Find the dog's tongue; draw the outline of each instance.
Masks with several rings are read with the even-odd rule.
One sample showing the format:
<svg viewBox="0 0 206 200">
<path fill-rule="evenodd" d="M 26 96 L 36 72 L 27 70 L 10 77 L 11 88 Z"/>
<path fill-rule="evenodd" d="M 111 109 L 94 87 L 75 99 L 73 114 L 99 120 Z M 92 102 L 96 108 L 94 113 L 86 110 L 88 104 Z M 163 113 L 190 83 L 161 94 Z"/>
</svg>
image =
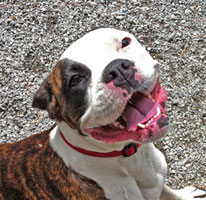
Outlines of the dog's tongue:
<svg viewBox="0 0 206 200">
<path fill-rule="evenodd" d="M 123 118 L 126 122 L 128 131 L 136 131 L 137 127 L 137 124 L 146 122 L 152 117 L 156 114 L 157 110 L 157 106 L 160 104 L 154 102 L 143 95 L 139 93 L 137 93 L 133 95 L 131 99 L 131 103 L 127 104 L 127 105 L 122 115 Z"/>
</svg>

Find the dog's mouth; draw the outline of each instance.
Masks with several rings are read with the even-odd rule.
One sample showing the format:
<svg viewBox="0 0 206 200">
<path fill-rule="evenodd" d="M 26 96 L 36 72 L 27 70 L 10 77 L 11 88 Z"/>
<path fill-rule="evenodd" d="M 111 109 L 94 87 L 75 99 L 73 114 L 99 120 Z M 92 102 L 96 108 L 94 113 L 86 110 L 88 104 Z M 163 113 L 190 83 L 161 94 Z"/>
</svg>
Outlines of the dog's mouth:
<svg viewBox="0 0 206 200">
<path fill-rule="evenodd" d="M 142 143 L 148 142 L 152 142 L 161 137 L 167 132 L 169 121 L 165 111 L 164 106 L 167 96 L 165 89 L 160 85 L 159 81 L 157 81 L 156 85 L 151 93 L 146 95 L 139 92 L 135 92 L 128 101 L 123 111 L 119 117 L 113 122 L 104 126 L 95 127 L 86 129 L 86 132 L 90 133 L 93 138 L 109 143 L 120 142 L 120 141 L 131 140 Z"/>
</svg>

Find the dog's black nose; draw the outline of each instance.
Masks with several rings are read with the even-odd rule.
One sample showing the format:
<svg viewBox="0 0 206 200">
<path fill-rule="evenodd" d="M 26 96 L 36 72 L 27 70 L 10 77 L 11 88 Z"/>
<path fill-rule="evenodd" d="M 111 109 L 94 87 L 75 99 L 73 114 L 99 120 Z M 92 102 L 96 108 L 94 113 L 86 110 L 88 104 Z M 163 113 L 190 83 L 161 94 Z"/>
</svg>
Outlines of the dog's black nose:
<svg viewBox="0 0 206 200">
<path fill-rule="evenodd" d="M 105 83 L 110 83 L 108 82 L 113 81 L 115 86 L 117 87 L 121 87 L 125 89 L 127 89 L 134 84 L 135 81 L 134 76 L 135 74 L 134 63 L 126 59 L 116 59 L 108 64 L 105 69 L 103 73 L 103 77 L 102 81 Z"/>
</svg>

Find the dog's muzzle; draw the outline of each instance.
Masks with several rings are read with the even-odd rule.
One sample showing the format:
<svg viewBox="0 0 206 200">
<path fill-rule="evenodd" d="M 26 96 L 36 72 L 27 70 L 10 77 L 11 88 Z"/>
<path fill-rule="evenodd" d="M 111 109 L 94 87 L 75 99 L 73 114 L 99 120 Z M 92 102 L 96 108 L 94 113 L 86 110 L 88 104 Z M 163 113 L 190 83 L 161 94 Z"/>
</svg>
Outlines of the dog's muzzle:
<svg viewBox="0 0 206 200">
<path fill-rule="evenodd" d="M 151 142 L 163 136 L 167 131 L 169 121 L 164 108 L 164 104 L 167 98 L 167 95 L 164 89 L 160 84 L 156 72 L 150 80 L 145 79 L 141 77 L 139 79 L 135 79 L 137 73 L 132 62 L 124 59 L 118 59 L 111 62 L 105 69 L 103 75 L 104 87 L 100 89 L 100 94 L 96 102 L 100 102 L 99 104 L 93 105 L 87 113 L 86 117 L 82 121 L 82 130 L 87 134 L 89 134 L 96 139 L 109 143 L 119 142 L 120 141 L 131 140 L 142 143 Z"/>
</svg>

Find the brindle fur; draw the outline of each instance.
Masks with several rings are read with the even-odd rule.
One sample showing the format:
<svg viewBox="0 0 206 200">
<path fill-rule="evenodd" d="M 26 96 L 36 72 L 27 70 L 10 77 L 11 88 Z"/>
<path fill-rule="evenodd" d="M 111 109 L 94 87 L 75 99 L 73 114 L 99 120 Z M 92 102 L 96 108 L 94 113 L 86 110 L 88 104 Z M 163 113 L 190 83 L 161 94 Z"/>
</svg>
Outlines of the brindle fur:
<svg viewBox="0 0 206 200">
<path fill-rule="evenodd" d="M 104 193 L 103 191 L 95 182 L 75 173 L 71 168 L 68 168 L 52 149 L 49 144 L 49 136 L 51 129 L 35 135 L 16 143 L 4 144 L 0 144 L 0 200 L 61 200 L 105 200 Z"/>
<path fill-rule="evenodd" d="M 84 65 L 77 62 L 72 61 L 68 59 L 61 59 L 56 65 L 53 71 L 44 81 L 41 85 L 39 89 L 34 96 L 32 106 L 36 108 L 47 110 L 50 118 L 59 121 L 64 121 L 72 128 L 77 129 L 77 123 L 78 119 L 82 116 L 85 111 L 87 106 L 86 92 L 89 84 L 89 80 L 91 75 L 91 71 Z M 70 80 L 72 75 L 76 75 L 75 74 L 79 75 L 83 75 L 86 77 L 84 81 L 82 81 L 81 85 L 78 85 L 78 88 L 69 88 L 67 84 Z"/>
</svg>

